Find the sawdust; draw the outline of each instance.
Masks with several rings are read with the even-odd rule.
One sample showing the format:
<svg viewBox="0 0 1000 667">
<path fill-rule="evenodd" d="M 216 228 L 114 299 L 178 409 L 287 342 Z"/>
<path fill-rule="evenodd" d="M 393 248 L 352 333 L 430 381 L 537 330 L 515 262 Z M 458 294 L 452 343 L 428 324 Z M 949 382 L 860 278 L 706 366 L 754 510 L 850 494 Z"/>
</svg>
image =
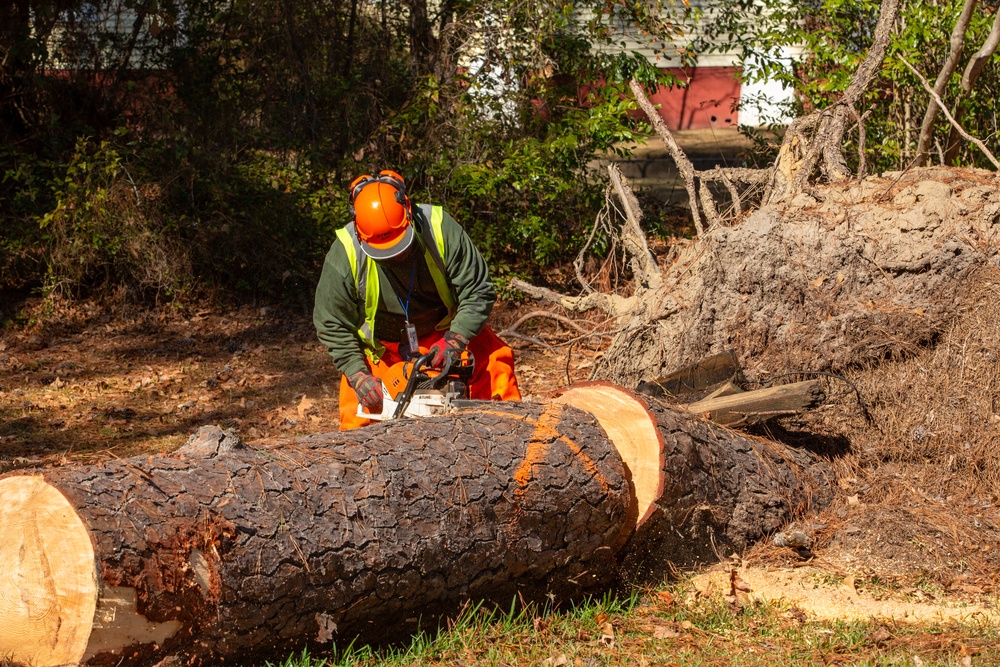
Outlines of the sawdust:
<svg viewBox="0 0 1000 667">
<path fill-rule="evenodd" d="M 751 567 L 737 567 L 737 574 L 750 589 L 746 594 L 751 601 L 759 601 L 802 611 L 810 621 L 854 621 L 887 620 L 918 624 L 974 621 L 994 624 L 1000 621 L 1000 613 L 989 603 L 939 597 L 917 601 L 903 599 L 902 593 L 876 595 L 856 588 L 853 577 L 833 577 L 827 572 L 817 567 L 807 566 L 790 569 L 778 569 Z M 693 577 L 692 584 L 701 597 L 723 596 L 731 591 L 731 568 L 718 567 Z"/>
</svg>

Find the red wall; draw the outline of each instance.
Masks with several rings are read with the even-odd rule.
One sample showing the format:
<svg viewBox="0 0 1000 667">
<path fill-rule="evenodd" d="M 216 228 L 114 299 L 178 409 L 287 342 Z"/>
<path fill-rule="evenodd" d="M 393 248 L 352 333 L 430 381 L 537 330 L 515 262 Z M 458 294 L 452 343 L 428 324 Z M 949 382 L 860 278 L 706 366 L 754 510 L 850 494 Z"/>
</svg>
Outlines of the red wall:
<svg viewBox="0 0 1000 667">
<path fill-rule="evenodd" d="M 670 130 L 704 129 L 715 127 L 735 127 L 738 121 L 737 112 L 734 108 L 740 94 L 739 67 L 699 67 L 691 69 L 671 68 L 666 70 L 683 82 L 687 83 L 686 87 L 662 88 L 650 97 L 652 103 L 660 105 L 660 113 Z"/>
</svg>

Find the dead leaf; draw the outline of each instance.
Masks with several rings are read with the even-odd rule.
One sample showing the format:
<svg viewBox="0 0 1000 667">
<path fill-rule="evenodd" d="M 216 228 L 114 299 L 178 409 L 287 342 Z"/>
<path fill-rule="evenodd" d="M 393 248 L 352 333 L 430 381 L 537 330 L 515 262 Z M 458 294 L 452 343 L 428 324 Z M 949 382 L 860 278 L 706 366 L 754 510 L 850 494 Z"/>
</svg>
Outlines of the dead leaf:
<svg viewBox="0 0 1000 667">
<path fill-rule="evenodd" d="M 870 638 L 871 641 L 878 646 L 884 645 L 893 638 L 893 635 L 884 628 L 879 628 Z"/>
<path fill-rule="evenodd" d="M 297 407 L 297 412 L 301 418 L 305 418 L 309 412 L 314 409 L 314 403 L 304 395 L 303 396 Z"/>
<path fill-rule="evenodd" d="M 748 592 L 752 591 L 747 583 L 739 577 L 736 569 L 735 568 L 730 571 L 730 580 L 731 588 L 730 595 L 735 596 L 737 591 Z"/>
<path fill-rule="evenodd" d="M 319 630 L 316 641 L 320 643 L 329 643 L 337 633 L 337 625 L 330 616 L 324 613 L 323 614 L 317 613 L 315 617 Z"/>
<path fill-rule="evenodd" d="M 563 667 L 569 664 L 568 658 L 564 653 L 557 656 L 552 656 L 542 661 L 542 667 Z"/>
<path fill-rule="evenodd" d="M 792 606 L 786 613 L 787 617 L 800 623 L 803 623 L 808 619 L 804 611 L 798 607 Z"/>
<path fill-rule="evenodd" d="M 607 622 L 602 625 L 602 633 L 598 641 L 598 644 L 608 649 L 614 648 L 615 643 L 614 630 L 612 624 Z"/>
<path fill-rule="evenodd" d="M 681 633 L 674 629 L 668 626 L 657 626 L 652 634 L 655 639 L 672 639 L 680 637 Z"/>
<path fill-rule="evenodd" d="M 660 605 L 664 607 L 671 607 L 674 605 L 675 599 L 672 593 L 669 591 L 664 590 L 659 592 L 656 594 L 657 600 Z"/>
<path fill-rule="evenodd" d="M 824 283 L 828 276 L 821 276 L 809 282 L 809 286 L 813 288 L 818 288 Z"/>
</svg>

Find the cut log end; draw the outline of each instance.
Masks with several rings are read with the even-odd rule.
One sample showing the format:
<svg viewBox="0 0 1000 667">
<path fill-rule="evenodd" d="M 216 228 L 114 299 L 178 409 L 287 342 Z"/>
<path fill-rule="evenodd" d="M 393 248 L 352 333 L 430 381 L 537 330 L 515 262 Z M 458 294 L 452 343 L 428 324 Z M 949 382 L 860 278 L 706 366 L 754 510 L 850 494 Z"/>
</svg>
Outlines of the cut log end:
<svg viewBox="0 0 1000 667">
<path fill-rule="evenodd" d="M 39 665 L 78 664 L 84 656 L 92 628 L 98 593 L 94 550 L 88 530 L 65 496 L 39 476 L 17 476 L 0 480 L 0 627 L 0 655 L 15 662 Z"/>
<path fill-rule="evenodd" d="M 663 470 L 664 452 L 662 436 L 653 417 L 646 408 L 645 404 L 632 393 L 617 385 L 605 382 L 593 382 L 574 385 L 561 393 L 555 400 L 590 413 L 596 418 L 622 459 L 630 478 L 635 505 L 632 509 L 635 520 L 629 527 L 634 528 L 642 524 L 649 516 L 655 502 L 663 492 L 664 474 Z"/>
</svg>

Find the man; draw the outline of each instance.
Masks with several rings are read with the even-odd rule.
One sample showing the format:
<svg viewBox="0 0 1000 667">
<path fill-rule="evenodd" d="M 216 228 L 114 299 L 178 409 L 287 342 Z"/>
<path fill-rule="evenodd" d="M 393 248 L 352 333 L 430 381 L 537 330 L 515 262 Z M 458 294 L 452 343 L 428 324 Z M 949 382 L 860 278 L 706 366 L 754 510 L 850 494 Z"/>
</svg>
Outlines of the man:
<svg viewBox="0 0 1000 667">
<path fill-rule="evenodd" d="M 386 169 L 376 176 L 363 175 L 351 183 L 348 206 L 354 221 L 340 230 L 326 258 L 316 292 L 313 320 L 319 337 L 341 372 L 340 401 L 341 431 L 362 426 L 370 421 L 357 415 L 359 402 L 368 413 L 382 412 L 382 379 L 395 363 L 432 352 L 432 366 L 442 368 L 447 355 L 457 356 L 467 349 L 474 358 L 476 367 L 468 388 L 472 399 L 521 400 L 514 372 L 512 351 L 485 323 L 497 298 L 484 259 L 459 224 L 440 206 L 410 204 L 402 176 Z"/>
</svg>

